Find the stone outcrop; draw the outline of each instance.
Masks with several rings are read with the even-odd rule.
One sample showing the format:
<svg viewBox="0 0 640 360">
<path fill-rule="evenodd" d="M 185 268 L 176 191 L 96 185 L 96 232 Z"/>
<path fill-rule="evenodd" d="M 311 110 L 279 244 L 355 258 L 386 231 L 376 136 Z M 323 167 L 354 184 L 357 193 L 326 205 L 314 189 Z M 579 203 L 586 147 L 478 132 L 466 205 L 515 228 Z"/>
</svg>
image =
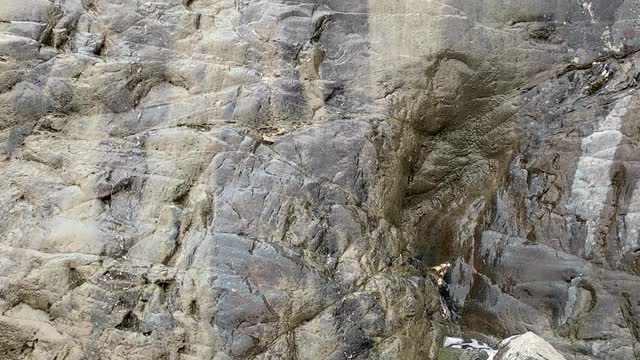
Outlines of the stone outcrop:
<svg viewBox="0 0 640 360">
<path fill-rule="evenodd" d="M 638 148 L 639 0 L 478 0 L 415 1 L 273 0 L 3 0 L 0 6 L 0 234 L 0 359 L 436 359 L 447 332 L 481 333 L 496 340 L 532 330 L 571 359 L 640 359 L 638 229 Z M 445 262 L 453 265 L 445 275 L 432 270 Z"/>
</svg>

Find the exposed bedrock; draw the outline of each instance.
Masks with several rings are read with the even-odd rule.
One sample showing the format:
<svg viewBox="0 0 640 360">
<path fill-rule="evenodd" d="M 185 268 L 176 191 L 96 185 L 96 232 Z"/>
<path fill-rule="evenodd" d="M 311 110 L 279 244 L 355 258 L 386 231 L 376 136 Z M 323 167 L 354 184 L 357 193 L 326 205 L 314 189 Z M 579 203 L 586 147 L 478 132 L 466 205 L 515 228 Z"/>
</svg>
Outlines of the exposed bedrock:
<svg viewBox="0 0 640 360">
<path fill-rule="evenodd" d="M 446 333 L 481 334 L 488 342 L 532 331 L 571 359 L 629 359 L 639 355 L 640 197 L 637 193 L 640 97 L 637 93 L 640 1 L 464 0 L 424 1 L 159 0 L 154 2 L 113 0 L 2 0 L 0 12 L 0 359 L 436 359 Z"/>
</svg>

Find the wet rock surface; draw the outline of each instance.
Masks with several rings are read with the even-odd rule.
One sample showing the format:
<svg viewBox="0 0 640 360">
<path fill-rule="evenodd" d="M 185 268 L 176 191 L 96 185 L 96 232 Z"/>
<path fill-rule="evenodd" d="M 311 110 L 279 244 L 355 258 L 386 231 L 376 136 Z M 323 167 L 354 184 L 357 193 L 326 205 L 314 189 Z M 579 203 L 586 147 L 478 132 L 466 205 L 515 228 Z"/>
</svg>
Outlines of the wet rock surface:
<svg viewBox="0 0 640 360">
<path fill-rule="evenodd" d="M 636 92 L 639 67 L 638 0 L 594 1 L 388 1 L 166 0 L 152 1 L 91 0 L 4 0 L 0 10 L 0 359 L 436 359 L 446 331 L 477 332 L 499 339 L 533 330 L 570 359 L 629 359 L 640 356 L 638 235 L 637 154 L 640 98 Z M 444 262 L 452 264 L 446 274 L 432 270 Z"/>
</svg>

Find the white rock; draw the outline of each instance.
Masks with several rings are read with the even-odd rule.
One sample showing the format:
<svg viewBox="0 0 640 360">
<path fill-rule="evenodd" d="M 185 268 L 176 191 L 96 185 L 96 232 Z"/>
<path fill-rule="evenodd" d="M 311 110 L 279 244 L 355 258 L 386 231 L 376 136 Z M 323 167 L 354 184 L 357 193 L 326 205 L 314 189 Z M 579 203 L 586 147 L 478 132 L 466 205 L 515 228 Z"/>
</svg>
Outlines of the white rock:
<svg viewBox="0 0 640 360">
<path fill-rule="evenodd" d="M 498 352 L 494 359 L 497 360 L 565 360 L 565 358 L 559 353 L 546 341 L 532 332 L 528 332 L 521 335 L 511 337 L 506 339 L 500 344 Z"/>
</svg>

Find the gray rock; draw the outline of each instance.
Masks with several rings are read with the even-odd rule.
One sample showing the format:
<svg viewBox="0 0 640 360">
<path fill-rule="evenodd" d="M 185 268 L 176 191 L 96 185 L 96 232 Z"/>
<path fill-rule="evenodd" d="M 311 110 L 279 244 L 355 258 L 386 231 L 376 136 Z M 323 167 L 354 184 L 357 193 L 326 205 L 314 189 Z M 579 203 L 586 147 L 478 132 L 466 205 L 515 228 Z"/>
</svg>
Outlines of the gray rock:
<svg viewBox="0 0 640 360">
<path fill-rule="evenodd" d="M 495 360 L 564 360 L 565 358 L 559 353 L 548 343 L 543 339 L 531 332 L 527 332 L 527 333 L 509 338 L 503 341 L 500 345 L 498 352 L 495 356 Z"/>
<path fill-rule="evenodd" d="M 179 0 L 139 1 L 75 0 L 7 0 L 0 8 L 0 359 L 437 359 L 444 327 L 504 338 L 533 329 L 573 358 L 628 359 L 639 352 L 638 282 L 637 153 L 638 1 L 463 0 L 429 1 L 388 0 L 258 1 Z M 435 273 L 432 269 L 447 262 L 455 266 L 449 273 Z"/>
<path fill-rule="evenodd" d="M 485 360 L 489 359 L 489 355 L 485 352 L 477 350 L 469 350 L 447 349 L 442 349 L 439 355 L 438 360 Z"/>
</svg>

